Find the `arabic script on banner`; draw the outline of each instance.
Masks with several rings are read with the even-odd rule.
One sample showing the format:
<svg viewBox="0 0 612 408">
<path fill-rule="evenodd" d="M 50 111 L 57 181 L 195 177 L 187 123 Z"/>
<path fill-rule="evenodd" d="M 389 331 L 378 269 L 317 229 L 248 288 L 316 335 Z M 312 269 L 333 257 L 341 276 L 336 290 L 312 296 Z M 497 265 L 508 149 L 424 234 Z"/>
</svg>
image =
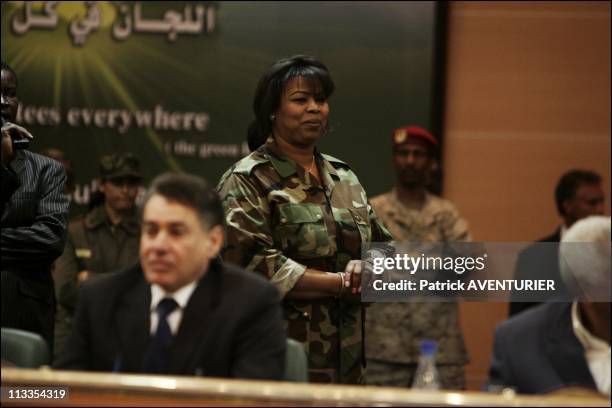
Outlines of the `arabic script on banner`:
<svg viewBox="0 0 612 408">
<path fill-rule="evenodd" d="M 211 34 L 215 32 L 216 22 L 216 4 L 188 4 L 184 6 L 182 12 L 172 9 L 166 11 L 161 19 L 148 19 L 143 17 L 143 7 L 142 2 L 135 2 L 130 4 L 125 3 L 115 7 L 115 16 L 110 32 L 113 39 L 120 41 L 125 41 L 132 35 L 136 33 L 151 34 L 164 34 L 170 42 L 175 42 L 180 35 L 197 35 L 202 33 Z M 11 21 L 11 30 L 18 35 L 24 35 L 31 30 L 52 30 L 57 28 L 59 24 L 58 7 L 61 2 L 53 1 L 43 2 L 42 12 L 34 12 L 32 2 L 25 1 L 23 5 L 23 9 L 13 15 Z M 72 18 L 70 22 L 68 31 L 75 46 L 80 46 L 84 45 L 89 35 L 97 31 L 101 24 L 103 10 L 95 0 L 84 2 L 86 9 L 85 15 Z"/>
</svg>

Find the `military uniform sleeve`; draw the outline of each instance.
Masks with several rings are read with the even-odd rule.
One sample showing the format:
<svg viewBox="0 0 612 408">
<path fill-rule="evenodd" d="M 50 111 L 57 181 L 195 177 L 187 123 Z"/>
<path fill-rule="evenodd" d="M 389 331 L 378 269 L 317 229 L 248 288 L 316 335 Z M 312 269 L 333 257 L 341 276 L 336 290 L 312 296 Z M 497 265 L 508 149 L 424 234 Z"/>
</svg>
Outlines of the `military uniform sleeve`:
<svg viewBox="0 0 612 408">
<path fill-rule="evenodd" d="M 56 262 L 53 274 L 56 293 L 56 297 L 59 303 L 70 311 L 74 311 L 76 304 L 78 291 L 77 280 L 77 276 L 80 271 L 75 251 L 73 242 L 69 234 L 66 242 L 66 246 L 63 253 Z"/>
<path fill-rule="evenodd" d="M 223 179 L 217 188 L 219 192 L 225 213 L 227 234 L 226 244 L 222 254 L 224 260 L 235 264 L 248 270 L 257 272 L 267 277 L 278 290 L 283 298 L 290 291 L 305 272 L 306 266 L 286 257 L 279 249 L 275 248 L 271 228 L 271 215 L 265 192 L 253 177 L 247 174 L 233 173 Z"/>
<path fill-rule="evenodd" d="M 368 215 L 370 224 L 372 231 L 372 242 L 389 242 L 393 240 L 392 236 L 385 226 L 383 222 L 378 218 L 371 203 L 368 201 L 367 205 L 368 209 Z"/>
<path fill-rule="evenodd" d="M 451 204 L 450 207 L 441 221 L 441 227 L 443 231 L 443 236 L 447 242 L 469 242 L 472 240 L 467 221 L 461 217 L 457 209 Z"/>
<path fill-rule="evenodd" d="M 64 194 L 64 186 L 66 175 L 62 165 L 53 161 L 52 164 L 41 171 L 39 175 L 42 179 L 40 183 L 42 187 L 40 192 L 35 221 L 29 226 L 14 228 L 3 227 L 1 236 L 2 258 L 8 263 L 19 263 L 26 259 L 32 264 L 37 263 L 50 263 L 60 256 L 64 248 L 67 224 L 68 204 L 68 199 Z"/>
</svg>

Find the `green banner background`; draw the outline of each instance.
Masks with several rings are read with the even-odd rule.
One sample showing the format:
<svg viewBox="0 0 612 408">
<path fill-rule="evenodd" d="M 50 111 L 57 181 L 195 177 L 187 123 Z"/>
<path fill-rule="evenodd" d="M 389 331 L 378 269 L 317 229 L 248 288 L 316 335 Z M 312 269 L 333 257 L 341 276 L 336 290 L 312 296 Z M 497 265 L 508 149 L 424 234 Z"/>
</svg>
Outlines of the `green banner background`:
<svg viewBox="0 0 612 408">
<path fill-rule="evenodd" d="M 74 46 L 69 23 L 86 19 L 87 8 L 84 2 L 61 2 L 55 7 L 60 21 L 51 29 L 32 28 L 18 36 L 11 27 L 12 20 L 24 21 L 24 2 L 2 2 L 2 59 L 15 69 L 19 78 L 20 120 L 36 137 L 30 149 L 37 152 L 49 147 L 57 147 L 64 151 L 75 167 L 77 185 L 73 205 L 77 209 L 87 201 L 87 187 L 97 175 L 97 161 L 101 155 L 116 151 L 132 151 L 141 159 L 147 180 L 166 170 L 173 169 L 199 174 L 215 184 L 223 172 L 246 152 L 240 146 L 245 140 L 246 128 L 252 117 L 251 102 L 257 81 L 266 68 L 276 59 L 297 54 L 312 55 L 322 60 L 331 70 L 338 89 L 331 100 L 330 132 L 319 143 L 320 150 L 345 160 L 353 167 L 370 196 L 389 190 L 393 181 L 390 159 L 391 130 L 399 126 L 415 123 L 432 129 L 433 86 L 436 2 L 141 2 L 143 18 L 162 20 L 169 9 L 181 12 L 186 4 L 214 7 L 214 28 L 211 33 L 181 34 L 173 42 L 163 33 L 133 33 L 122 42 L 111 35 L 113 25 L 122 17 L 121 6 L 132 12 L 135 2 L 97 2 L 101 17 L 98 29 L 89 33 L 82 46 Z M 165 112 L 190 112 L 208 114 L 206 129 L 199 132 L 191 120 L 191 130 L 173 130 L 154 125 L 156 106 L 161 106 Z M 125 110 L 125 114 L 140 112 L 141 120 L 150 112 L 152 124 L 150 128 L 131 125 L 126 129 L 108 125 L 108 110 Z M 83 122 L 98 110 L 106 112 L 106 124 L 101 127 Z M 32 13 L 43 13 L 43 2 L 32 2 Z M 204 144 L 204 157 L 198 156 Z"/>
</svg>

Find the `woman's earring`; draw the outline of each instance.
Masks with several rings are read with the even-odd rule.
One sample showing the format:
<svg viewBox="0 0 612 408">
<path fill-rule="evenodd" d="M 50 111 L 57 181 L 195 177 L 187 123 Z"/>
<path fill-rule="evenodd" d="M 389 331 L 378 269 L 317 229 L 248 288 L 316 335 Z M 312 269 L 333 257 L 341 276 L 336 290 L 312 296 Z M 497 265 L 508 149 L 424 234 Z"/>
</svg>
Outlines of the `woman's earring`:
<svg viewBox="0 0 612 408">
<path fill-rule="evenodd" d="M 271 116 L 270 114 L 270 120 L 273 121 L 274 121 L 276 117 L 273 113 Z"/>
</svg>

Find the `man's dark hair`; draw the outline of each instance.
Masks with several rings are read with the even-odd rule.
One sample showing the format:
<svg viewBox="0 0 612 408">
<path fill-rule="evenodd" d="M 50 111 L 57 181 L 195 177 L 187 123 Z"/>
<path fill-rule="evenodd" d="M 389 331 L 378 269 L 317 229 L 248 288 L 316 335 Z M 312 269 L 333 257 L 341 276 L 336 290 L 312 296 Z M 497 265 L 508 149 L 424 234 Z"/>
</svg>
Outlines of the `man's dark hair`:
<svg viewBox="0 0 612 408">
<path fill-rule="evenodd" d="M 557 185 L 555 191 L 555 197 L 557 209 L 560 215 L 564 216 L 566 215 L 562 204 L 567 200 L 572 200 L 575 196 L 576 192 L 581 185 L 586 184 L 591 185 L 596 184 L 600 184 L 602 180 L 600 175 L 592 171 L 575 169 L 569 171 L 562 176 Z"/>
<path fill-rule="evenodd" d="M 18 78 L 16 72 L 6 63 L 2 60 L 1 61 L 1 70 L 6 70 L 12 73 L 15 79 L 15 82 L 18 87 Z"/>
<path fill-rule="evenodd" d="M 205 226 L 209 228 L 217 225 L 224 226 L 224 211 L 219 197 L 215 190 L 206 183 L 203 179 L 193 175 L 178 173 L 164 173 L 153 180 L 145 195 L 142 208 L 143 208 L 153 195 L 159 195 L 170 201 L 174 201 L 186 206 L 194 209 Z"/>
<path fill-rule="evenodd" d="M 326 100 L 334 93 L 335 86 L 328 69 L 323 63 L 312 57 L 300 55 L 276 61 L 264 74 L 259 81 L 254 95 L 253 108 L 255 119 L 249 126 L 247 133 L 248 146 L 252 152 L 263 144 L 272 131 L 272 123 L 270 116 L 279 108 L 282 94 L 285 87 L 290 80 L 297 77 L 302 77 L 311 82 L 313 86 L 320 86 Z"/>
</svg>

